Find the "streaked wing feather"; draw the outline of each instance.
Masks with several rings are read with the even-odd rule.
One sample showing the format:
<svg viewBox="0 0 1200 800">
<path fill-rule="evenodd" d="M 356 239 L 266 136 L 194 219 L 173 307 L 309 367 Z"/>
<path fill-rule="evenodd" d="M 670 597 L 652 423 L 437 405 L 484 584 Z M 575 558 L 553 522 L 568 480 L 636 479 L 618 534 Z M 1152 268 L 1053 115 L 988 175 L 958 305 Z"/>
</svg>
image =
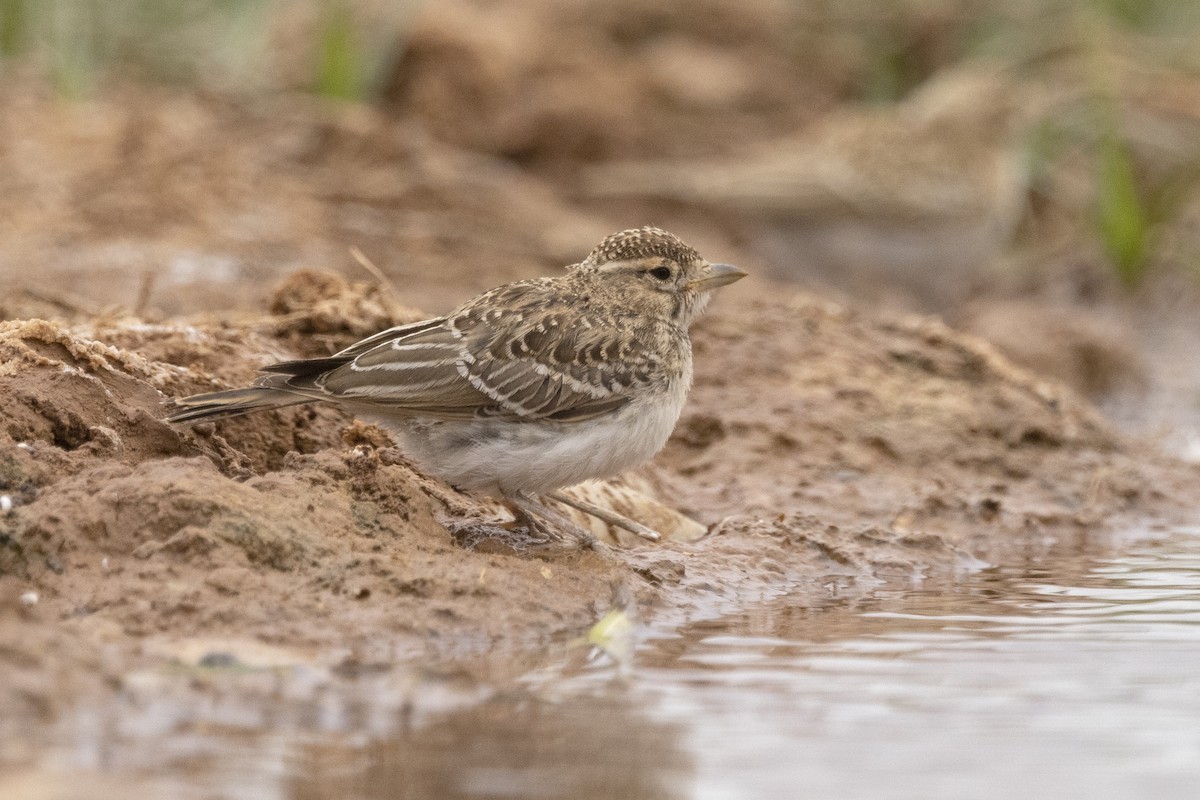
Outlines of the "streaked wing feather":
<svg viewBox="0 0 1200 800">
<path fill-rule="evenodd" d="M 506 285 L 478 299 L 451 316 L 390 329 L 349 347 L 326 361 L 338 365 L 319 374 L 293 367 L 275 370 L 292 375 L 287 384 L 295 390 L 381 407 L 389 412 L 446 418 L 464 418 L 474 416 L 579 421 L 612 412 L 630 402 L 637 391 L 647 383 L 654 360 L 648 344 L 634 332 L 629 319 L 615 324 L 579 312 L 572 297 L 555 294 L 545 280 Z"/>
<path fill-rule="evenodd" d="M 475 325 L 469 338 L 472 358 L 460 368 L 474 387 L 514 415 L 525 418 L 578 421 L 609 413 L 629 403 L 635 394 L 648 380 L 648 352 L 629 324 L 613 325 L 574 310 L 557 313 L 543 309 L 540 313 L 496 327 L 509 333 L 501 338 L 491 326 Z M 617 358 L 604 358 L 605 351 L 612 353 Z"/>
<path fill-rule="evenodd" d="M 325 393 L 350 400 L 355 399 L 433 415 L 445 410 L 446 416 L 457 417 L 473 414 L 476 408 L 489 403 L 488 398 L 473 388 L 460 374 L 458 366 L 464 352 L 463 343 L 442 319 L 435 325 L 421 325 L 398 329 L 398 335 L 381 338 L 377 335 L 372 346 L 355 346 L 344 352 L 358 351 L 353 360 L 321 377 L 315 385 Z"/>
<path fill-rule="evenodd" d="M 398 326 L 385 330 L 361 340 L 337 353 L 333 357 L 356 357 L 369 351 L 381 344 L 390 342 L 394 340 L 403 340 L 437 328 L 445 324 L 446 317 L 439 317 Z"/>
</svg>

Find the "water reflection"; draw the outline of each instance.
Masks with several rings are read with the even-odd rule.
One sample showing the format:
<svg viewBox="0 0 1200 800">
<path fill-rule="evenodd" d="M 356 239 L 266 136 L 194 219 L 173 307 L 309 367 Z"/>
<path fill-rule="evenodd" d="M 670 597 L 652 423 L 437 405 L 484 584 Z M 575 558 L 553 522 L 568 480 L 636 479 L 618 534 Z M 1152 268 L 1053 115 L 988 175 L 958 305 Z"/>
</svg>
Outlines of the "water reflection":
<svg viewBox="0 0 1200 800">
<path fill-rule="evenodd" d="M 1032 568 L 987 570 L 950 583 L 860 589 L 830 584 L 826 602 L 813 604 L 811 586 L 733 615 L 645 633 L 630 676 L 600 665 L 583 668 L 556 650 L 513 691 L 504 695 L 444 676 L 407 676 L 384 670 L 338 681 L 328 675 L 267 672 L 212 678 L 215 684 L 183 698 L 154 685 L 130 692 L 117 707 L 84 713 L 69 726 L 71 741 L 48 760 L 45 776 L 78 777 L 84 769 L 179 797 L 332 798 L 873 798 L 1193 798 L 1200 775 L 1200 532 L 1183 532 L 1133 546 L 1118 557 L 1068 556 Z M 89 796 L 68 792 L 38 797 Z"/>
<path fill-rule="evenodd" d="M 676 723 L 647 721 L 620 689 L 614 695 L 577 704 L 548 703 L 525 694 L 496 698 L 478 707 L 449 715 L 429 725 L 359 747 L 350 741 L 337 748 L 327 741 L 314 741 L 297 752 L 286 796 L 295 800 L 335 798 L 447 798 L 645 798 L 649 800 L 687 797 L 691 763 L 678 747 L 682 729 Z"/>
</svg>

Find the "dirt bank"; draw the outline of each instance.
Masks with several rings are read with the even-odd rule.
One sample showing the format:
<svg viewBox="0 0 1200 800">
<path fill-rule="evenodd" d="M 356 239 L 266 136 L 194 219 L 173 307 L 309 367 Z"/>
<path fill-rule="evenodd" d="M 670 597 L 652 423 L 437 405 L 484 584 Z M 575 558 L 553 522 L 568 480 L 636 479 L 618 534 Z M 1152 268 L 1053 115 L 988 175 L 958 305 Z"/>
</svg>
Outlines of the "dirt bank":
<svg viewBox="0 0 1200 800">
<path fill-rule="evenodd" d="M 470 669 L 493 674 L 525 646 L 587 629 L 622 586 L 649 615 L 762 594 L 774 586 L 833 575 L 914 574 L 965 567 L 967 556 L 1014 559 L 1150 518 L 1168 519 L 1195 500 L 1196 470 L 1167 461 L 1118 436 L 1081 399 L 1018 370 L 988 347 L 927 319 L 879 320 L 858 317 L 799 293 L 751 289 L 732 292 L 696 329 L 697 386 L 673 441 L 646 474 L 662 500 L 713 527 L 705 539 L 618 551 L 518 553 L 502 547 L 467 549 L 446 527 L 481 511 L 471 500 L 419 474 L 378 436 L 332 409 L 318 406 L 267 413 L 188 432 L 160 422 L 163 397 L 246 380 L 256 364 L 298 353 L 298 332 L 329 337 L 331 347 L 358 335 L 356 316 L 329 310 L 373 308 L 390 320 L 412 313 L 397 304 L 371 302 L 377 290 L 305 277 L 277 297 L 277 314 L 220 322 L 202 318 L 150 324 L 131 319 L 94 320 L 69 328 L 43 321 L 9 321 L 0 326 L 0 489 L 13 507 L 0 518 L 0 621 L 7 733 L 32 718 L 47 720 L 88 693 L 117 689 L 134 666 L 161 662 L 163 641 L 261 642 L 321 663 L 346 664 L 413 658 L 425 664 L 470 662 Z M 284 300 L 301 284 L 324 313 L 302 323 Z"/>
</svg>

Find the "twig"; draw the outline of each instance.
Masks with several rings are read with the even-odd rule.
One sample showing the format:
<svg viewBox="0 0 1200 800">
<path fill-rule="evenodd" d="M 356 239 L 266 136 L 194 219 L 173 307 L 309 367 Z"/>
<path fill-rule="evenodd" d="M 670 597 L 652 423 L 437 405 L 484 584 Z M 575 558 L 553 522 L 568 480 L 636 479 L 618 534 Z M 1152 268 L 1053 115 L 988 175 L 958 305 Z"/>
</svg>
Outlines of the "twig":
<svg viewBox="0 0 1200 800">
<path fill-rule="evenodd" d="M 659 533 L 645 526 L 622 515 L 586 501 L 576 499 L 559 492 L 553 492 L 545 495 L 550 499 L 576 509 L 584 513 L 627 531 L 649 541 L 655 542 L 660 541 L 661 537 Z"/>
<path fill-rule="evenodd" d="M 351 246 L 349 249 L 350 254 L 358 263 L 362 267 L 375 277 L 381 286 L 388 291 L 395 297 L 400 297 L 394 284 L 388 276 L 381 271 L 357 246 Z"/>
<path fill-rule="evenodd" d="M 69 313 L 81 314 L 94 317 L 100 316 L 102 312 L 93 307 L 89 306 L 80 300 L 73 300 L 62 297 L 52 296 L 30 288 L 23 288 L 22 293 L 36 301 L 49 304 Z"/>
<path fill-rule="evenodd" d="M 155 270 L 147 270 L 142 273 L 142 279 L 140 283 L 134 308 L 133 309 L 133 315 L 137 317 L 142 317 L 158 278 L 158 272 Z"/>
</svg>

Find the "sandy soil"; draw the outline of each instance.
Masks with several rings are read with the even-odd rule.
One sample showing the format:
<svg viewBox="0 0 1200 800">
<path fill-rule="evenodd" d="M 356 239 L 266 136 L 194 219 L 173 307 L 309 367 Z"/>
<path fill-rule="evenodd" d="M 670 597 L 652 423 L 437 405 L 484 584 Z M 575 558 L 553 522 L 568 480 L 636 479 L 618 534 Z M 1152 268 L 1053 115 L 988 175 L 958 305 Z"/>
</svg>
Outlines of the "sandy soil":
<svg viewBox="0 0 1200 800">
<path fill-rule="evenodd" d="M 183 431 L 162 423 L 162 403 L 171 396 L 244 383 L 271 360 L 324 354 L 370 332 L 440 310 L 499 282 L 550 272 L 582 257 L 602 235 L 633 224 L 667 223 L 711 258 L 756 269 L 754 250 L 730 233 L 678 208 L 642 209 L 654 218 L 586 214 L 566 200 L 557 169 L 567 160 L 626 152 L 701 108 L 796 109 L 801 100 L 743 80 L 731 66 L 723 96 L 696 96 L 696 82 L 668 73 L 631 108 L 672 110 L 633 130 L 554 107 L 556 121 L 621 134 L 562 152 L 570 137 L 534 109 L 505 128 L 445 127 L 463 111 L 430 106 L 436 59 L 469 45 L 452 25 L 432 24 L 410 52 L 411 68 L 386 109 L 332 108 L 301 97 L 247 100 L 115 86 L 85 106 L 65 106 L 28 89 L 0 87 L 0 221 L 0 496 L 0 746 L 87 698 L 119 691 L 132 669 L 269 647 L 349 671 L 375 662 L 449 665 L 498 681 L 521 670 L 520 653 L 550 638 L 580 634 L 621 596 L 632 597 L 645 617 L 678 615 L 804 581 L 819 596 L 825 575 L 918 575 L 991 561 L 1035 560 L 1049 550 L 1125 528 L 1184 518 L 1200 498 L 1200 470 L 1117 433 L 1073 388 L 1020 369 L 986 343 L 928 318 L 862 315 L 791 287 L 750 279 L 726 291 L 694 331 L 697 385 L 667 449 L 634 481 L 709 529 L 702 539 L 597 551 L 522 552 L 494 542 L 472 547 L 447 529 L 482 509 L 452 488 L 422 476 L 374 430 L 324 406 L 288 409 Z M 388 276 L 381 285 L 346 253 L 357 246 Z M 798 121 L 801 114 L 758 113 L 763 132 Z M 684 136 L 662 152 L 695 153 L 708 145 Z M 502 61 L 508 68 L 515 98 L 530 67 Z M 703 52 L 705 31 L 673 43 Z M 827 97 L 834 89 L 811 84 L 793 90 Z M 625 54 L 620 80 L 641 69 Z M 662 106 L 667 89 L 690 100 Z M 1089 372 L 1075 386 L 1094 392 Z"/>
</svg>

